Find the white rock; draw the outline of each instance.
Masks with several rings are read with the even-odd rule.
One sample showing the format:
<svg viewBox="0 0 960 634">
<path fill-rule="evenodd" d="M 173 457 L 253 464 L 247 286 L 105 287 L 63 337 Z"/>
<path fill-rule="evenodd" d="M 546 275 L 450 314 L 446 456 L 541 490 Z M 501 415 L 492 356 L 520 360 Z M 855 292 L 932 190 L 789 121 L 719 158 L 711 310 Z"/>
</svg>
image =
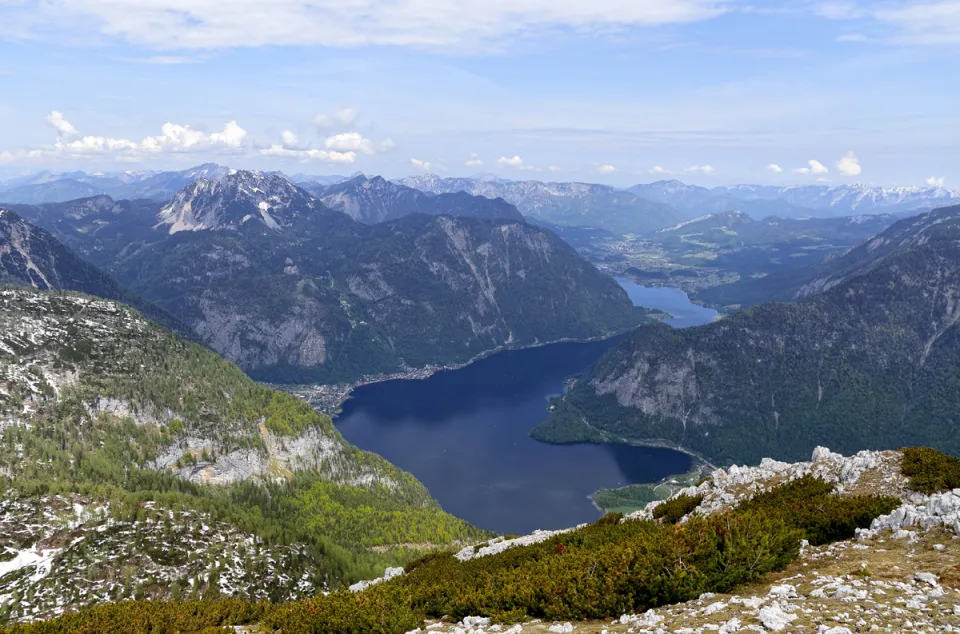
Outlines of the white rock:
<svg viewBox="0 0 960 634">
<path fill-rule="evenodd" d="M 759 612 L 759 619 L 768 630 L 773 631 L 780 631 L 788 627 L 790 623 L 798 618 L 798 615 L 788 613 L 783 611 L 779 604 L 772 604 L 762 608 Z"/>
<path fill-rule="evenodd" d="M 568 622 L 563 624 L 555 624 L 549 627 L 547 631 L 553 632 L 559 634 L 564 634 L 568 633 L 573 632 L 575 628 L 571 623 Z"/>
</svg>

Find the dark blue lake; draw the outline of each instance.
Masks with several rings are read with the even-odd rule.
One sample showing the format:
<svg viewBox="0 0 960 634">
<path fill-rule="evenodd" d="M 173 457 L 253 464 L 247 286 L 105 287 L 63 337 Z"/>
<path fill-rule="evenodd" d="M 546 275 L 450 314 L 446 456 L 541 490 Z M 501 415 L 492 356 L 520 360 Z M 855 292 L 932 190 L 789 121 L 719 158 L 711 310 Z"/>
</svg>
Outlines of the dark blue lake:
<svg viewBox="0 0 960 634">
<path fill-rule="evenodd" d="M 586 497 L 599 489 L 652 482 L 690 469 L 690 457 L 672 450 L 614 445 L 548 445 L 531 439 L 528 432 L 545 418 L 548 397 L 563 393 L 565 378 L 584 370 L 617 341 L 611 340 L 593 343 L 566 343 L 499 353 L 458 370 L 441 372 L 423 380 L 396 380 L 360 387 L 345 404 L 335 424 L 349 442 L 378 454 L 418 477 L 447 511 L 481 527 L 504 533 L 527 533 L 537 528 L 556 529 L 596 520 L 601 514 Z M 666 294 L 655 288 L 647 298 L 639 287 L 627 289 L 635 303 L 685 317 L 684 325 L 694 325 L 697 313 L 684 294 Z M 715 314 L 702 313 L 700 323 L 707 323 Z"/>
</svg>

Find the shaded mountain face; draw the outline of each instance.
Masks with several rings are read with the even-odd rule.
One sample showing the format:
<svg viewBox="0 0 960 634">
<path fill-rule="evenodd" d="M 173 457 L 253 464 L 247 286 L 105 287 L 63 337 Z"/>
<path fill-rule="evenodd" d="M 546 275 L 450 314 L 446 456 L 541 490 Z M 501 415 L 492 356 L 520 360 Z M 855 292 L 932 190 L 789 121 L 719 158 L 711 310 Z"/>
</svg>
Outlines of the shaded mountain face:
<svg viewBox="0 0 960 634">
<path fill-rule="evenodd" d="M 409 187 L 388 181 L 378 176 L 369 179 L 362 175 L 343 182 L 327 186 L 314 186 L 311 191 L 327 206 L 345 213 L 355 220 L 369 225 L 416 213 L 432 215 L 467 216 L 497 220 L 524 221 L 523 215 L 512 205 L 501 199 L 491 199 L 462 192 L 434 195 Z"/>
<path fill-rule="evenodd" d="M 14 210 L 30 223 L 48 230 L 67 246 L 98 266 L 104 268 L 114 262 L 120 250 L 140 243 L 157 235 L 154 226 L 158 221 L 157 215 L 162 207 L 160 203 L 146 200 L 128 201 L 116 201 L 105 195 L 59 203 L 52 203 L 41 205 L 9 205 L 10 209 Z"/>
<path fill-rule="evenodd" d="M 667 444 L 693 451 L 719 462 L 756 461 L 765 456 L 790 458 L 806 456 L 817 444 L 829 443 L 846 451 L 930 444 L 950 452 L 960 451 L 960 438 L 956 433 L 960 369 L 960 206 L 903 221 L 836 261 L 840 266 L 804 293 L 829 289 L 792 304 L 764 304 L 706 326 L 676 332 L 664 326 L 643 326 L 605 356 L 556 404 L 549 420 L 535 431 L 538 438 L 556 441 L 614 439 Z"/>
<path fill-rule="evenodd" d="M 740 307 L 750 306 L 769 301 L 792 301 L 811 294 L 808 289 L 822 290 L 835 285 L 844 275 L 844 269 L 855 268 L 855 263 L 868 249 L 859 243 L 872 244 L 869 239 L 894 224 L 898 217 L 888 214 L 876 214 L 837 218 L 794 220 L 769 219 L 756 223 L 751 233 L 762 241 L 767 238 L 778 237 L 781 243 L 789 241 L 796 251 L 792 254 L 779 252 L 781 265 L 757 270 L 761 275 L 744 276 L 738 281 L 701 290 L 696 293 L 696 299 L 715 305 Z M 715 239 L 732 239 L 720 229 L 684 237 L 691 242 Z M 762 250 L 767 257 L 774 254 L 767 246 Z M 909 226 L 909 221 L 901 221 L 896 227 Z M 798 256 L 821 256 L 815 260 Z"/>
<path fill-rule="evenodd" d="M 108 201 L 59 206 L 56 214 L 33 212 L 80 249 L 114 254 L 107 267 L 125 284 L 194 328 L 208 345 L 259 378 L 281 382 L 317 382 L 355 379 L 367 374 L 465 361 L 490 350 L 569 338 L 583 339 L 621 332 L 646 319 L 615 282 L 582 259 L 572 248 L 548 231 L 517 221 L 416 214 L 369 226 L 331 209 L 279 176 L 239 172 L 212 184 L 202 180 L 189 185 L 151 217 L 118 213 Z M 125 230 L 91 231 L 91 227 L 119 227 Z"/>
<path fill-rule="evenodd" d="M 398 183 L 435 194 L 461 192 L 492 198 L 501 198 L 516 206 L 519 211 L 529 218 L 559 225 L 594 227 L 620 234 L 649 232 L 683 221 L 684 215 L 667 205 L 643 199 L 628 191 L 618 190 L 608 186 L 580 183 L 546 183 L 535 181 L 512 182 L 455 178 L 444 178 L 429 175 L 402 179 Z"/>
<path fill-rule="evenodd" d="M 190 339 L 197 337 L 190 328 L 161 309 L 125 288 L 112 276 L 86 261 L 62 244 L 49 232 L 29 224 L 12 211 L 0 209 L 0 284 L 32 287 L 41 290 L 69 290 L 126 303 L 138 309 L 146 317 Z"/>
</svg>

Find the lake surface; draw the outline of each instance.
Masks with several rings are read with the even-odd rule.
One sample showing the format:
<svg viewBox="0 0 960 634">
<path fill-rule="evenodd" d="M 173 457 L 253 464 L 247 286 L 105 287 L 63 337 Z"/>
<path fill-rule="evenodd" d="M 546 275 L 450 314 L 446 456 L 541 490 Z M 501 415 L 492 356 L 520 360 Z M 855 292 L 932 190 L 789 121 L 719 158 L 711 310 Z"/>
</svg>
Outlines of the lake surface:
<svg viewBox="0 0 960 634">
<path fill-rule="evenodd" d="M 618 340 L 589 343 L 564 343 L 495 354 L 458 370 L 441 372 L 422 380 L 396 380 L 359 387 L 344 406 L 335 424 L 349 442 L 378 454 L 418 477 L 447 511 L 478 526 L 502 533 L 528 533 L 538 528 L 558 529 L 596 520 L 601 514 L 586 497 L 599 489 L 657 481 L 669 475 L 688 471 L 691 458 L 673 450 L 615 445 L 549 445 L 530 439 L 529 431 L 546 418 L 547 398 L 564 393 L 564 379 L 586 369 Z M 683 292 L 665 293 L 667 289 L 642 287 L 619 279 L 635 303 L 675 315 L 674 326 L 708 323 L 716 313 L 690 304 Z"/>
<path fill-rule="evenodd" d="M 627 291 L 628 295 L 635 305 L 659 309 L 673 316 L 664 322 L 676 328 L 690 327 L 710 323 L 719 314 L 716 310 L 697 305 L 692 303 L 685 292 L 680 289 L 671 287 L 647 287 L 637 284 L 628 278 L 619 278 L 615 280 Z"/>
</svg>

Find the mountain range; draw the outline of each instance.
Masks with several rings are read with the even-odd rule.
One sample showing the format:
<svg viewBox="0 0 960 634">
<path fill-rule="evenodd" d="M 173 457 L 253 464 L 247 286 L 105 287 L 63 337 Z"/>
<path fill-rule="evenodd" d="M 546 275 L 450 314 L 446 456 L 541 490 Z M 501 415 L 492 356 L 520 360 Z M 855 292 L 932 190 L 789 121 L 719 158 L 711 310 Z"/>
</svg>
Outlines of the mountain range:
<svg viewBox="0 0 960 634">
<path fill-rule="evenodd" d="M 960 312 L 956 299 L 960 294 L 960 207 L 950 207 L 900 221 L 879 235 L 831 261 L 800 286 L 796 302 L 761 304 L 702 327 L 674 331 L 662 325 L 641 326 L 576 382 L 567 395 L 554 403 L 549 419 L 534 431 L 536 438 L 552 441 L 619 440 L 679 447 L 718 462 L 757 461 L 764 457 L 790 458 L 808 454 L 819 442 L 852 449 L 929 445 L 958 453 L 956 387 L 960 381 Z"/>
<path fill-rule="evenodd" d="M 147 201 L 119 202 L 103 197 L 35 207 L 15 206 L 19 214 L 49 230 L 65 244 L 118 277 L 121 283 L 194 329 L 202 341 L 256 377 L 279 382 L 321 382 L 357 379 L 366 374 L 389 373 L 438 364 L 463 363 L 478 355 L 504 347 L 531 345 L 555 340 L 592 338 L 624 331 L 646 319 L 614 281 L 596 270 L 552 232 L 515 220 L 414 214 L 370 226 L 335 210 L 279 175 L 238 171 L 214 182 L 203 179 L 188 184 L 166 204 Z M 481 209 L 514 209 L 502 202 L 454 197 L 449 200 L 476 201 Z"/>
<path fill-rule="evenodd" d="M 535 221 L 567 226 L 589 226 L 619 234 L 643 233 L 672 225 L 686 217 L 740 210 L 759 220 L 771 215 L 785 218 L 828 217 L 882 213 L 911 213 L 960 202 L 960 193 L 940 187 L 881 187 L 858 184 L 793 186 L 732 185 L 709 188 L 688 185 L 672 179 L 623 189 L 588 183 L 551 183 L 536 181 L 514 181 L 487 175 L 470 178 L 444 178 L 430 174 L 397 179 L 394 183 L 433 194 L 467 193 L 492 199 L 501 198 Z M 45 172 L 0 182 L 0 202 L 31 204 L 61 202 L 103 194 L 115 199 L 169 201 L 181 188 L 197 179 L 218 180 L 231 173 L 232 169 L 212 163 L 180 171 L 133 170 L 113 173 Z M 296 174 L 287 179 L 317 196 L 328 196 L 327 203 L 366 223 L 390 218 L 385 211 L 391 204 L 433 214 L 433 203 L 402 190 L 390 190 L 380 177 L 368 178 L 359 172 L 351 177 Z M 456 214 L 457 204 L 450 204 L 443 213 Z M 380 209 L 366 211 L 374 200 Z"/>
<path fill-rule="evenodd" d="M 501 198 L 514 205 L 530 220 L 569 226 L 591 226 L 619 234 L 646 233 L 683 220 L 685 216 L 669 205 L 644 199 L 630 192 L 603 185 L 580 183 L 545 183 L 537 181 L 514 181 L 456 178 L 442 178 L 432 175 L 401 178 L 398 183 L 436 194 L 464 192 L 489 198 Z"/>
<path fill-rule="evenodd" d="M 499 198 L 490 198 L 472 195 L 462 191 L 432 195 L 407 186 L 389 181 L 379 176 L 371 178 L 360 175 L 338 183 L 326 185 L 312 183 L 301 183 L 301 187 L 318 197 L 327 207 L 344 212 L 355 220 L 368 224 L 374 224 L 416 213 L 431 215 L 469 216 L 499 220 L 523 221 L 524 217 L 514 206 Z"/>
</svg>

